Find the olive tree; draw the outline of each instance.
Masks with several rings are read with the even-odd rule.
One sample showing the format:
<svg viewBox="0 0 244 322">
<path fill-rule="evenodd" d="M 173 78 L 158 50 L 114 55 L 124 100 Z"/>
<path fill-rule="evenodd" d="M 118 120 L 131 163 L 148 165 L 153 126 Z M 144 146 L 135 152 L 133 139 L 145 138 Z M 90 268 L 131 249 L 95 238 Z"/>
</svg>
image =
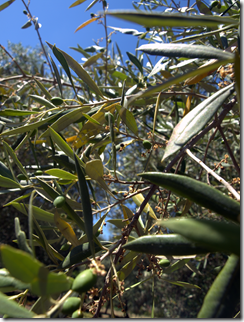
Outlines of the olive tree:
<svg viewBox="0 0 244 322">
<path fill-rule="evenodd" d="M 0 313 L 10 317 L 26 318 L 39 317 L 48 318 L 67 317 L 100 317 L 104 306 L 109 303 L 111 317 L 116 317 L 115 302 L 127 317 L 126 295 L 136 293 L 136 287 L 150 295 L 148 309 L 152 317 L 158 317 L 157 306 L 161 306 L 159 294 L 163 285 L 170 284 L 189 289 L 201 289 L 195 282 L 174 280 L 174 272 L 186 268 L 193 271 L 195 275 L 202 274 L 199 268 L 202 262 L 206 266 L 209 258 L 225 254 L 220 270 L 206 294 L 197 317 L 206 318 L 237 317 L 239 313 L 240 287 L 240 53 L 240 2 L 231 0 L 215 1 L 207 5 L 202 1 L 183 7 L 173 1 L 159 0 L 133 2 L 134 10 L 109 11 L 106 1 L 101 1 L 102 9 L 77 28 L 77 32 L 91 23 L 101 22 L 105 28 L 105 47 L 93 45 L 87 48 L 72 48 L 84 56 L 85 62 L 80 64 L 63 50 L 52 43 L 42 44 L 40 26 L 30 11 L 29 4 L 22 0 L 27 21 L 23 28 L 34 27 L 39 37 L 43 58 L 42 62 L 29 55 L 17 56 L 12 45 L 7 49 L 1 45 L 1 112 L 1 149 L 0 176 L 1 194 L 14 195 L 4 206 L 26 216 L 27 230 L 22 230 L 19 215 L 11 219 L 15 234 L 14 247 L 2 241 L 1 249 L 0 300 Z M 126 37 L 138 37 L 137 47 L 133 53 L 122 54 L 119 44 L 113 41 L 114 33 L 122 33 Z M 138 24 L 143 31 L 114 27 L 112 33 L 108 33 L 107 20 L 110 16 Z M 102 238 L 103 227 L 108 223 L 114 226 L 114 236 L 108 242 Z M 35 254 L 38 247 L 44 248 L 49 264 Z M 34 304 L 28 310 L 25 303 L 31 294 L 36 298 Z M 0 5 L 1 11 L 12 4 L 13 0 Z M 126 284 L 135 273 L 138 282 Z M 75 7 L 86 2 L 77 0 L 69 8 Z M 86 8 L 91 10 L 96 0 Z"/>
</svg>

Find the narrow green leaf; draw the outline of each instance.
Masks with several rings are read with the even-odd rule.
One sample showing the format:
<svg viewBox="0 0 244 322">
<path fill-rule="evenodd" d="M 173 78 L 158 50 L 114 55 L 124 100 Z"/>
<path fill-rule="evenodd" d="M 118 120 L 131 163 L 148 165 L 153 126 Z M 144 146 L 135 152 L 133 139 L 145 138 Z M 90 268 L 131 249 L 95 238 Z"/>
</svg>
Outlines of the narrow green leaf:
<svg viewBox="0 0 244 322">
<path fill-rule="evenodd" d="M 52 58 L 50 54 L 48 54 L 54 71 L 55 76 L 57 80 L 59 89 L 61 96 L 61 97 L 63 96 L 62 89 L 62 85 L 60 75 L 56 65 Z"/>
<path fill-rule="evenodd" d="M 49 127 L 49 132 L 52 139 L 64 153 L 72 159 L 74 159 L 73 150 L 71 148 L 63 139 L 52 127 Z"/>
<path fill-rule="evenodd" d="M 50 100 L 52 97 L 52 96 L 46 89 L 44 85 L 35 78 L 34 79 L 34 80 L 38 86 L 41 90 L 42 92 L 46 97 L 46 98 Z"/>
<path fill-rule="evenodd" d="M 141 255 L 138 255 L 136 256 L 129 262 L 122 267 L 118 272 L 118 277 L 120 281 L 124 280 L 127 276 L 128 277 L 135 267 L 136 265 L 139 261 L 141 257 Z"/>
<path fill-rule="evenodd" d="M 0 116 L 25 116 L 29 115 L 38 114 L 39 112 L 32 111 L 28 111 L 13 109 L 5 109 L 1 111 L 0 112 Z"/>
<path fill-rule="evenodd" d="M 87 85 L 90 89 L 94 91 L 97 95 L 103 97 L 102 93 L 101 92 L 94 81 L 92 79 L 88 73 L 83 69 L 83 67 L 70 56 L 64 52 L 58 49 L 60 53 L 61 52 L 62 53 L 70 67 Z M 47 42 L 47 43 L 52 50 L 53 46 L 54 45 L 52 45 Z"/>
<path fill-rule="evenodd" d="M 198 314 L 197 318 L 215 318 L 222 317 L 218 315 L 221 312 L 223 303 L 227 297 L 230 291 L 230 289 L 236 278 L 240 278 L 240 260 L 238 256 L 232 254 L 228 259 L 224 267 L 219 274 L 211 286 L 206 296 L 205 296 L 203 304 L 199 313 Z M 224 316 L 227 318 L 234 317 L 232 316 Z M 227 304 L 230 305 L 231 298 Z"/>
<path fill-rule="evenodd" d="M 87 119 L 88 120 L 94 124 L 101 125 L 100 123 L 91 117 L 87 114 L 83 112 L 82 115 L 84 115 Z"/>
<path fill-rule="evenodd" d="M 59 118 L 51 125 L 52 129 L 56 131 L 56 132 L 60 132 L 71 124 L 77 122 L 81 117 L 83 112 L 87 112 L 90 111 L 90 107 L 81 107 L 66 113 Z M 41 134 L 40 138 L 44 137 L 48 135 L 49 135 L 49 130 L 47 130 Z"/>
<path fill-rule="evenodd" d="M 0 186 L 6 188 L 21 188 L 21 185 L 17 182 L 13 180 L 8 178 L 1 175 L 0 176 Z"/>
<path fill-rule="evenodd" d="M 127 224 L 126 221 L 125 221 L 122 219 L 110 219 L 106 221 L 109 222 L 111 224 L 116 225 L 114 226 L 120 229 L 124 228 Z"/>
<path fill-rule="evenodd" d="M 6 8 L 14 2 L 16 0 L 10 0 L 8 1 L 7 1 L 1 5 L 0 6 L 0 11 L 4 10 Z"/>
<path fill-rule="evenodd" d="M 165 255 L 163 256 L 172 255 L 170 256 L 177 255 L 183 255 L 206 254 L 212 251 L 208 248 L 202 247 L 200 244 L 194 243 L 190 240 L 177 234 L 165 234 L 163 235 L 153 235 L 143 236 L 129 242 L 123 246 L 123 248 L 142 253 L 147 253 L 157 255 Z"/>
<path fill-rule="evenodd" d="M 168 267 L 164 268 L 163 271 L 164 274 L 170 274 L 184 266 L 186 266 L 184 265 L 190 261 L 190 258 L 183 258 L 185 259 L 181 259 L 177 261 Z"/>
<path fill-rule="evenodd" d="M 136 56 L 128 52 L 126 52 L 126 53 L 130 60 L 139 70 L 143 75 L 142 63 L 141 65 L 141 63 Z"/>
<path fill-rule="evenodd" d="M 200 244 L 204 247 L 222 252 L 233 253 L 240 256 L 240 226 L 236 224 L 229 222 L 229 223 L 210 220 L 198 219 L 193 219 L 181 218 L 179 219 L 170 219 L 166 221 L 160 221 L 160 225 L 168 228 L 176 233 L 181 235 L 195 242 Z"/>
<path fill-rule="evenodd" d="M 93 238 L 93 218 L 90 200 L 90 198 L 86 181 L 84 174 L 77 159 L 79 158 L 74 154 L 76 170 L 78 177 L 79 185 L 79 189 L 81 198 L 83 213 L 85 224 L 85 230 L 89 243 L 93 258 L 95 258 L 95 250 Z"/>
<path fill-rule="evenodd" d="M 219 59 L 232 59 L 234 54 L 220 50 L 213 47 L 202 45 L 198 45 L 176 44 L 164 44 L 160 43 L 158 44 L 147 44 L 143 45 L 136 49 L 144 52 L 151 55 L 171 57 L 183 57 L 190 58 Z"/>
<path fill-rule="evenodd" d="M 77 176 L 70 173 L 66 171 L 61 169 L 57 169 L 53 168 L 54 169 L 47 170 L 44 172 L 50 175 L 55 176 L 61 179 L 73 180 L 77 180 Z"/>
<path fill-rule="evenodd" d="M 5 135 L 10 136 L 27 132 L 32 131 L 35 129 L 38 129 L 39 127 L 44 125 L 51 121 L 53 119 L 57 117 L 57 114 L 55 114 L 51 116 L 50 117 L 45 119 L 41 121 L 38 121 L 39 118 L 33 119 L 31 124 L 29 124 L 19 127 L 15 129 L 5 131 L 0 134 L 0 136 L 4 136 Z"/>
<path fill-rule="evenodd" d="M 178 286 L 182 286 L 181 287 L 193 289 L 194 288 L 201 289 L 200 287 L 194 284 L 191 284 L 186 282 L 178 281 L 174 281 L 163 278 L 162 281 L 166 281 L 171 284 Z"/>
<path fill-rule="evenodd" d="M 2 315 L 6 314 L 11 318 L 22 319 L 26 319 L 33 318 L 35 315 L 36 314 L 30 311 L 29 311 L 22 306 L 18 305 L 14 300 L 9 300 L 8 296 L 5 295 L 0 292 L 0 314 L 2 314 Z M 1 10 L 1 6 L 0 8 Z"/>
<path fill-rule="evenodd" d="M 53 47 L 52 45 L 52 50 L 55 56 L 58 60 L 64 69 L 70 81 L 70 83 L 71 83 L 75 93 L 76 93 L 76 89 L 75 89 L 74 85 L 70 71 L 67 61 L 65 57 L 61 51 L 54 45 Z"/>
<path fill-rule="evenodd" d="M 206 99 L 192 110 L 185 116 L 181 120 L 175 127 L 172 134 L 170 139 L 166 147 L 164 155 L 162 161 L 171 155 L 176 152 L 181 148 L 207 124 L 209 120 L 213 117 L 216 112 L 223 104 L 229 96 L 233 93 L 234 89 L 234 85 L 230 84 Z"/>
<path fill-rule="evenodd" d="M 8 245 L 1 245 L 0 247 L 3 264 L 13 277 L 25 283 L 32 283 L 33 280 L 38 276 L 38 272 L 40 268 L 42 265 L 39 261 L 33 258 L 32 256 L 21 250 L 16 249 Z"/>
<path fill-rule="evenodd" d="M 39 220 L 51 223 L 54 223 L 54 216 L 53 214 L 38 207 L 34 206 L 33 207 L 33 214 L 36 219 Z M 24 214 L 27 215 L 27 205 L 24 204 L 13 201 L 4 206 L 9 206 L 11 205 L 19 211 Z"/>
<path fill-rule="evenodd" d="M 223 194 L 223 193 L 212 187 L 204 183 L 194 179 L 185 176 L 174 174 L 163 173 L 155 172 L 148 172 L 139 174 L 143 179 L 148 180 L 153 183 L 157 185 L 161 186 L 171 191 L 176 194 L 188 199 L 194 202 L 223 216 L 236 222 L 240 222 L 240 204 L 236 201 Z"/>
<path fill-rule="evenodd" d="M 18 290 L 24 290 L 29 288 L 30 286 L 30 284 L 24 283 L 16 279 L 10 275 L 8 271 L 4 268 L 0 269 L 0 292 L 7 293 L 5 292 L 10 292 Z M 2 314 L 1 309 L 0 310 L 0 314 Z M 1 303 L 0 306 L 1 308 Z"/>
<path fill-rule="evenodd" d="M 65 269 L 86 259 L 92 255 L 92 253 L 90 247 L 89 242 L 88 242 L 73 248 L 65 258 L 63 262 L 59 264 L 59 267 Z M 101 247 L 99 246 L 95 243 L 95 253 L 101 250 Z"/>
<path fill-rule="evenodd" d="M 196 0 L 196 3 L 198 8 L 200 12 L 201 13 L 205 15 L 212 15 L 212 13 L 208 6 L 204 4 L 201 0 Z"/>
<path fill-rule="evenodd" d="M 40 96 L 34 95 L 30 95 L 28 96 L 34 99 L 32 100 L 34 100 L 40 104 L 52 109 L 56 109 L 56 106 L 50 102 L 46 99 Z"/>
<path fill-rule="evenodd" d="M 156 13 L 138 11 L 126 10 L 112 10 L 106 13 L 106 15 L 109 15 L 141 25 L 145 27 L 178 27 L 176 28 L 183 27 L 215 27 L 222 24 L 234 24 L 238 25 L 239 23 L 238 21 L 232 18 L 222 16 L 218 16 L 198 15 L 187 16 L 183 14 L 169 13 Z"/>
<path fill-rule="evenodd" d="M 13 176 L 11 172 L 1 160 L 0 163 L 0 175 L 4 177 L 8 178 L 12 180 L 14 180 Z"/>
<path fill-rule="evenodd" d="M 107 215 L 109 211 L 104 215 L 97 221 L 93 227 L 93 235 L 97 235 L 95 234 L 99 231 L 98 230 L 101 226 Z M 88 240 L 87 235 L 85 234 L 83 235 L 79 238 L 79 242 L 82 244 L 86 243 Z"/>
<path fill-rule="evenodd" d="M 233 61 L 233 59 L 229 59 L 225 60 L 218 60 L 218 61 L 200 68 L 183 74 L 179 76 L 170 78 L 170 79 L 162 84 L 150 87 L 149 89 L 142 91 L 139 92 L 129 99 L 128 100 L 127 106 L 131 104 L 133 101 L 142 97 L 146 97 L 154 95 L 154 94 L 170 87 L 171 86 L 176 85 L 182 82 L 191 77 L 198 76 L 202 75 L 217 69 L 220 65 L 225 65 Z"/>
<path fill-rule="evenodd" d="M 86 9 L 86 11 L 87 11 L 95 5 L 99 0 L 93 0 L 88 6 Z"/>
<path fill-rule="evenodd" d="M 94 64 L 97 60 L 103 56 L 103 53 L 102 52 L 97 54 L 93 56 L 92 56 L 86 60 L 87 61 L 83 64 L 83 68 L 88 67 Z"/>
<path fill-rule="evenodd" d="M 28 177 L 28 175 L 25 169 L 22 165 L 22 164 L 19 160 L 12 148 L 9 146 L 7 142 L 3 141 L 2 141 L 4 148 L 6 154 L 10 155 L 14 162 L 22 173 L 27 177 Z"/>
</svg>

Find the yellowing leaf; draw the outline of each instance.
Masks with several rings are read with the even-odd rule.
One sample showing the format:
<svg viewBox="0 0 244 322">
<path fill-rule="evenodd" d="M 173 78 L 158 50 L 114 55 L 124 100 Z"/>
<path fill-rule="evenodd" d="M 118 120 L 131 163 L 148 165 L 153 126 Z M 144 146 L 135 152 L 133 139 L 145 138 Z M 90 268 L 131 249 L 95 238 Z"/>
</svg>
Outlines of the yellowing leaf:
<svg viewBox="0 0 244 322">
<path fill-rule="evenodd" d="M 201 73 L 201 68 L 205 67 L 214 63 L 218 61 L 215 59 L 211 59 L 211 60 L 198 68 L 199 70 L 199 74 L 195 76 L 189 78 L 185 80 L 185 85 L 192 85 L 198 83 L 204 78 L 208 76 L 214 72 L 217 68 L 216 66 L 213 70 L 203 73 Z"/>
<path fill-rule="evenodd" d="M 158 219 L 155 214 L 153 210 L 149 204 L 147 202 L 147 204 L 143 210 L 143 212 L 148 213 L 149 211 L 149 214 L 152 218 L 156 220 Z M 144 198 L 142 194 L 138 194 L 132 197 L 132 198 L 134 202 L 135 202 L 137 206 L 140 206 L 144 200 Z"/>
<path fill-rule="evenodd" d="M 189 95 L 187 98 L 186 102 L 186 106 L 183 113 L 183 117 L 190 112 L 191 104 L 192 95 Z"/>
<path fill-rule="evenodd" d="M 82 128 L 77 137 L 76 141 L 74 142 L 74 146 L 75 148 L 79 148 L 84 145 L 92 138 L 99 134 L 103 128 L 102 124 L 104 124 L 106 120 L 104 116 L 105 112 L 109 112 L 113 113 L 118 103 L 117 103 L 104 107 L 107 105 L 102 105 L 102 106 L 92 117 L 93 121 L 88 120 Z M 95 123 L 97 122 L 98 124 Z"/>
<path fill-rule="evenodd" d="M 58 212 L 56 211 L 54 215 L 54 220 L 57 227 L 62 234 L 74 247 L 79 245 L 80 243 L 77 238 L 72 228 L 67 222 L 60 218 Z"/>
<path fill-rule="evenodd" d="M 87 0 L 78 0 L 76 1 L 69 6 L 69 8 L 71 8 L 83 3 L 84 2 Z"/>
<path fill-rule="evenodd" d="M 99 19 L 101 17 L 94 17 L 90 19 L 79 26 L 75 31 L 76 32 L 88 25 L 93 22 Z"/>
<path fill-rule="evenodd" d="M 113 198 L 117 199 L 110 190 L 105 182 L 103 178 L 103 166 L 102 161 L 98 159 L 99 160 L 92 160 L 86 163 L 85 171 L 90 178 L 98 182 L 104 190 L 110 194 Z"/>
<path fill-rule="evenodd" d="M 121 118 L 128 128 L 136 135 L 138 135 L 138 130 L 137 125 L 135 119 L 133 115 L 127 108 L 123 107 L 122 107 L 119 112 L 119 114 Z"/>
</svg>

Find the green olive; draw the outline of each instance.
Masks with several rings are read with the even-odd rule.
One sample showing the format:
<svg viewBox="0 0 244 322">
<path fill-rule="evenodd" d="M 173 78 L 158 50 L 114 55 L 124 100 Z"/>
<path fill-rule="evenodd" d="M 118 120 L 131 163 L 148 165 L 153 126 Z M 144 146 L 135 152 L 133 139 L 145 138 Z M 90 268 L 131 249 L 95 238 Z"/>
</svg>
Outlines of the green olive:
<svg viewBox="0 0 244 322">
<path fill-rule="evenodd" d="M 53 205 L 57 208 L 61 208 L 65 203 L 65 197 L 60 195 L 61 196 L 56 197 L 53 202 Z"/>
<path fill-rule="evenodd" d="M 20 180 L 27 180 L 26 176 L 25 175 L 21 173 L 22 174 L 19 174 L 18 173 L 17 178 L 20 182 Z"/>
<path fill-rule="evenodd" d="M 73 311 L 72 318 L 83 318 L 83 312 L 82 311 L 78 309 L 78 311 L 77 309 L 74 313 Z"/>
<path fill-rule="evenodd" d="M 56 106 L 63 104 L 63 99 L 59 97 L 53 97 L 51 100 L 52 103 Z"/>
<path fill-rule="evenodd" d="M 75 311 L 79 309 L 81 303 L 81 299 L 78 297 L 69 297 L 63 304 L 62 309 L 62 313 L 66 314 L 67 315 L 71 314 Z"/>
<path fill-rule="evenodd" d="M 152 145 L 150 141 L 146 140 L 143 141 L 143 146 L 144 148 L 149 150 L 150 148 L 151 150 Z"/>
<path fill-rule="evenodd" d="M 72 286 L 72 290 L 79 293 L 83 293 L 87 291 L 93 287 L 96 283 L 97 279 L 97 275 L 95 274 L 94 273 L 92 269 L 88 269 L 83 271 L 75 278 L 75 279 Z"/>
<path fill-rule="evenodd" d="M 35 174 L 36 176 L 44 174 L 43 173 L 43 171 L 41 170 L 37 170 L 36 172 L 35 170 Z"/>
<path fill-rule="evenodd" d="M 159 265 L 162 267 L 168 267 L 170 265 L 170 261 L 167 259 L 163 259 L 159 261 Z"/>
</svg>

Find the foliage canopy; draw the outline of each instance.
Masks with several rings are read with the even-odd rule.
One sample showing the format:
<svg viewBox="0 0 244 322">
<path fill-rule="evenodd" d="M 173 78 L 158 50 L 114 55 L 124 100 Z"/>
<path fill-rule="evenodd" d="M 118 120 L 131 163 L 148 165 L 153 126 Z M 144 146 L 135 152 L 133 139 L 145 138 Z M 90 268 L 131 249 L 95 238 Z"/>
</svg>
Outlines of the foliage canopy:
<svg viewBox="0 0 244 322">
<path fill-rule="evenodd" d="M 209 258 L 223 253 L 227 261 L 221 262 L 222 269 L 210 287 L 198 313 L 198 318 L 238 317 L 240 277 L 240 125 L 240 2 L 231 0 L 215 1 L 208 5 L 199 0 L 191 7 L 160 0 L 133 2 L 134 10 L 109 11 L 106 1 L 102 1 L 102 10 L 77 28 L 77 32 L 91 23 L 100 22 L 105 28 L 105 46 L 101 47 L 98 43 L 87 48 L 73 48 L 87 60 L 81 65 L 55 44 L 43 44 L 40 35 L 40 25 L 30 11 L 29 4 L 22 0 L 28 20 L 22 28 L 34 27 L 40 39 L 41 49 L 28 51 L 19 44 L 0 48 L 0 134 L 1 146 L 0 177 L 1 195 L 14 195 L 4 207 L 12 207 L 27 217 L 28 231 L 22 230 L 18 215 L 11 224 L 15 227 L 15 247 L 2 243 L 1 250 L 2 268 L 0 272 L 0 313 L 12 317 L 54 317 L 70 316 L 99 317 L 103 306 L 109 300 L 112 318 L 116 315 L 113 304 L 118 302 L 122 312 L 126 312 L 125 298 L 138 287 L 145 290 L 150 287 L 151 317 L 165 316 L 157 295 L 162 282 L 189 289 L 201 289 L 196 283 L 174 280 L 174 272 L 184 267 L 200 275 L 200 264 L 206 266 Z M 137 37 L 138 45 L 133 53 L 127 52 L 126 61 L 113 37 L 114 32 Z M 136 23 L 145 28 L 143 32 L 133 29 L 111 27 L 113 32 L 108 35 L 107 15 Z M 114 226 L 114 236 L 108 241 L 103 240 L 102 231 L 107 222 Z M 29 311 L 23 307 L 29 295 L 34 295 L 38 298 Z M 49 264 L 35 254 L 38 247 L 42 247 L 47 255 Z M 81 289 L 89 290 L 89 297 L 75 292 L 72 286 L 78 284 Z M 0 12 L 12 4 L 13 0 L 0 4 Z M 85 281 L 76 274 L 81 270 L 85 273 L 81 276 L 92 275 Z M 138 283 L 131 282 L 131 278 L 137 269 Z M 82 0 L 73 2 L 69 8 L 84 4 Z M 99 0 L 94 0 L 86 10 L 90 9 Z M 67 314 L 62 308 L 65 302 L 68 307 Z M 79 300 L 64 302 L 78 296 Z M 159 265 L 167 258 L 167 265 Z"/>
</svg>

